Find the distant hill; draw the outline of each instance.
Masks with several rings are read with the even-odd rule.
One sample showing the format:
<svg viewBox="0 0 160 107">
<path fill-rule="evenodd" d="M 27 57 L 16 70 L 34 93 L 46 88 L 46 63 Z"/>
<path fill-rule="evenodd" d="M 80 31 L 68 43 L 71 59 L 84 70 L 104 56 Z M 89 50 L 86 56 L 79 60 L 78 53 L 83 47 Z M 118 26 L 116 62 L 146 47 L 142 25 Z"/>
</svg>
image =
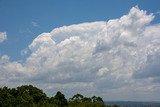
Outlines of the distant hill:
<svg viewBox="0 0 160 107">
<path fill-rule="evenodd" d="M 136 101 L 138 102 L 134 101 L 105 101 L 105 104 L 114 105 L 118 105 L 120 107 L 160 107 L 160 102 L 156 101 L 148 102 L 140 102 Z"/>
</svg>

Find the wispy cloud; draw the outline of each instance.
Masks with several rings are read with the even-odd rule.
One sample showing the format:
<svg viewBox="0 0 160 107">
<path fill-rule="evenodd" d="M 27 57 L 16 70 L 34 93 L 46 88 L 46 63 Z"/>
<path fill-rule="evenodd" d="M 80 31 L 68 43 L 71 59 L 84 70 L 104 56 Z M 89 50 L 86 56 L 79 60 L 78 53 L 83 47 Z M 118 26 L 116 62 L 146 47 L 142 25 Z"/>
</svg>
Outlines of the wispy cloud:
<svg viewBox="0 0 160 107">
<path fill-rule="evenodd" d="M 30 49 L 26 48 L 22 50 L 21 51 L 21 55 L 23 56 L 28 54 L 29 50 Z"/>
<path fill-rule="evenodd" d="M 0 43 L 6 40 L 7 38 L 7 33 L 5 32 L 0 32 Z"/>
<path fill-rule="evenodd" d="M 155 13 L 159 15 L 160 15 L 160 10 Z"/>
<path fill-rule="evenodd" d="M 19 29 L 19 33 L 23 34 L 27 34 L 28 36 L 33 34 L 32 30 L 30 29 L 32 28 L 28 28 L 24 29 Z"/>
<path fill-rule="evenodd" d="M 37 22 L 33 21 L 31 23 L 33 27 L 39 27 L 39 24 Z"/>
</svg>

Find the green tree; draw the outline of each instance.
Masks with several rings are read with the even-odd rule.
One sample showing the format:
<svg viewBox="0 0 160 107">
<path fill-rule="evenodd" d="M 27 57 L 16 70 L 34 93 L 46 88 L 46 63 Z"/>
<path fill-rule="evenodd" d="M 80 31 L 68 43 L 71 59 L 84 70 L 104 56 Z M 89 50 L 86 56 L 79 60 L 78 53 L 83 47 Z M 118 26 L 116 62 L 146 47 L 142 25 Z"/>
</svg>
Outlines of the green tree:
<svg viewBox="0 0 160 107">
<path fill-rule="evenodd" d="M 82 102 L 91 102 L 93 100 L 91 98 L 85 97 L 82 99 Z"/>
<path fill-rule="evenodd" d="M 12 107 L 12 105 L 15 105 L 15 100 L 17 99 L 13 98 L 15 97 L 10 94 L 10 89 L 7 87 L 2 87 L 4 88 L 0 89 L 0 107 Z"/>
<path fill-rule="evenodd" d="M 92 98 L 92 102 L 103 103 L 104 103 L 103 99 L 100 97 L 93 96 Z"/>
<path fill-rule="evenodd" d="M 83 95 L 79 94 L 77 94 L 75 95 L 71 98 L 73 101 L 82 101 L 83 97 Z"/>
<path fill-rule="evenodd" d="M 29 96 L 33 98 L 29 98 L 34 100 L 32 101 L 36 103 L 37 103 L 46 99 L 47 97 L 45 93 L 43 93 L 43 91 L 39 89 L 38 88 L 31 85 L 24 85 L 20 87 L 17 87 L 17 89 L 18 93 L 21 97 L 22 95 L 26 97 L 26 96 L 29 97 Z"/>
<path fill-rule="evenodd" d="M 67 100 L 63 94 L 59 91 L 58 91 L 54 97 L 47 97 L 47 95 L 41 90 L 36 87 L 35 87 L 31 85 L 22 85 L 22 86 L 15 88 L 10 88 L 6 87 L 0 88 L 0 107 L 118 107 L 116 106 L 106 106 L 104 103 L 102 98 L 100 97 L 93 96 L 92 98 L 86 97 L 82 96 L 84 95 L 78 94 L 74 95 L 72 98 L 71 97 L 68 103 Z"/>
<path fill-rule="evenodd" d="M 68 106 L 67 100 L 63 94 L 59 91 L 58 91 L 54 97 L 54 101 L 57 107 L 64 107 Z"/>
</svg>

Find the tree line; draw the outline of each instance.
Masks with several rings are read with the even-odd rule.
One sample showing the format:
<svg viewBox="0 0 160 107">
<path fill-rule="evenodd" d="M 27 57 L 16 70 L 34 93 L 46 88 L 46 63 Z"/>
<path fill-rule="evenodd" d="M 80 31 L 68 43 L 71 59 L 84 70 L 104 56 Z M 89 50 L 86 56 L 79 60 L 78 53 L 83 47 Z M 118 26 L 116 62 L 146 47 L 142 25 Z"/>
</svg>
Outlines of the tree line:
<svg viewBox="0 0 160 107">
<path fill-rule="evenodd" d="M 31 85 L 23 85 L 16 88 L 10 88 L 6 87 L 0 88 L 0 107 L 119 107 L 115 105 L 113 106 L 105 105 L 105 104 L 102 98 L 94 96 L 90 98 L 91 97 L 86 97 L 80 94 L 78 94 L 74 95 L 71 99 L 70 97 L 69 100 L 66 99 L 64 94 L 63 94 L 59 91 L 57 92 L 55 96 L 49 97 L 40 89 Z"/>
</svg>

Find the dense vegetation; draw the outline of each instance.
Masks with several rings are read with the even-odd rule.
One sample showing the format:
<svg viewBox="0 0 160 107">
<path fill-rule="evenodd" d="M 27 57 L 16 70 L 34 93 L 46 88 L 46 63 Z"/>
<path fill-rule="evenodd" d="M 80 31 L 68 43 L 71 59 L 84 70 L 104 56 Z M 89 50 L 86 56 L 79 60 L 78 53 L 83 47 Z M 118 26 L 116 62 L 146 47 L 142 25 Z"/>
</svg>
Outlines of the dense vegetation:
<svg viewBox="0 0 160 107">
<path fill-rule="evenodd" d="M 94 96 L 90 98 L 86 97 L 82 96 L 84 95 L 78 94 L 74 95 L 74 96 L 67 101 L 67 100 L 64 95 L 60 92 L 58 91 L 54 97 L 47 97 L 47 95 L 41 90 L 36 87 L 35 87 L 31 85 L 25 85 L 15 88 L 10 88 L 6 87 L 0 88 L 0 107 L 118 107 L 116 106 L 109 106 L 105 105 L 102 98 Z"/>
</svg>

